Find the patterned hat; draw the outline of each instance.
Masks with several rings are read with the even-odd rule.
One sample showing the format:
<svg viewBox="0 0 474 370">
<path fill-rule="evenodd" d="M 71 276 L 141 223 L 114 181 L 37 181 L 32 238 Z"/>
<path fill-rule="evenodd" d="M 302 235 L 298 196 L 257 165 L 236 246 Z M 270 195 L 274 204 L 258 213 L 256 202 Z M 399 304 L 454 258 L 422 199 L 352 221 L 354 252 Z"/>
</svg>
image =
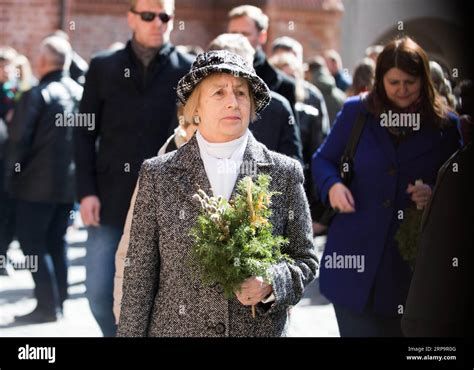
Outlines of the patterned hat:
<svg viewBox="0 0 474 370">
<path fill-rule="evenodd" d="M 270 101 L 270 90 L 263 80 L 257 76 L 254 69 L 240 56 L 226 50 L 213 50 L 198 55 L 193 63 L 189 72 L 179 80 L 177 87 L 177 95 L 180 102 L 184 105 L 199 82 L 206 77 L 214 73 L 229 73 L 237 77 L 242 77 L 246 79 L 253 94 L 257 113 L 264 109 Z"/>
</svg>

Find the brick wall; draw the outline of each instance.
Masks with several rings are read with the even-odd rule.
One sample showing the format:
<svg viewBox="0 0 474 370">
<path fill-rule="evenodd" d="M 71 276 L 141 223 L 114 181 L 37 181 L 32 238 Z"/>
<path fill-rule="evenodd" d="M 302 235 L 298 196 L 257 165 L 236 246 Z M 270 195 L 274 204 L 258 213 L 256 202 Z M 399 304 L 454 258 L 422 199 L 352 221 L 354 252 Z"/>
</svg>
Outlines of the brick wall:
<svg viewBox="0 0 474 370">
<path fill-rule="evenodd" d="M 74 49 L 88 61 L 92 54 L 107 47 L 114 42 L 119 41 L 125 42 L 130 35 L 126 20 L 126 13 L 128 9 L 128 0 L 0 0 L 0 44 L 8 44 L 31 58 L 42 38 L 57 28 L 63 28 L 69 35 Z M 219 33 L 225 32 L 227 21 L 227 13 L 232 7 L 246 3 L 261 7 L 270 17 L 269 42 L 278 36 L 287 35 L 298 39 L 305 47 L 305 57 L 311 56 L 322 49 L 339 47 L 340 37 L 340 20 L 343 12 L 341 0 L 260 0 L 248 1 L 226 0 L 176 0 L 175 29 L 172 34 L 172 41 L 177 44 L 206 46 Z"/>
<path fill-rule="evenodd" d="M 60 0 L 0 0 L 0 45 L 8 45 L 13 47 L 30 58 L 32 57 L 42 38 L 56 29 L 60 26 L 60 15 L 61 11 Z"/>
</svg>

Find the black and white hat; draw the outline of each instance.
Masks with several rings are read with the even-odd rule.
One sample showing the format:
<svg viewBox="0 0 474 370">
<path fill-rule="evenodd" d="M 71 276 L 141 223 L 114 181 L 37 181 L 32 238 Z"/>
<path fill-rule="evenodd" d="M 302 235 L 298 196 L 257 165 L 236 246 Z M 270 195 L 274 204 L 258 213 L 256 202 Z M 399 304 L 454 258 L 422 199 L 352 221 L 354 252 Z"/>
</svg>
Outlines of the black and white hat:
<svg viewBox="0 0 474 370">
<path fill-rule="evenodd" d="M 213 73 L 228 73 L 237 77 L 241 77 L 246 79 L 252 92 L 255 103 L 256 113 L 264 109 L 270 101 L 270 90 L 263 80 L 257 76 L 253 67 L 249 65 L 245 59 L 234 53 L 224 50 L 213 50 L 198 55 L 193 63 L 189 72 L 179 80 L 177 87 L 177 95 L 180 102 L 184 105 L 189 98 L 193 90 L 201 80 Z"/>
</svg>

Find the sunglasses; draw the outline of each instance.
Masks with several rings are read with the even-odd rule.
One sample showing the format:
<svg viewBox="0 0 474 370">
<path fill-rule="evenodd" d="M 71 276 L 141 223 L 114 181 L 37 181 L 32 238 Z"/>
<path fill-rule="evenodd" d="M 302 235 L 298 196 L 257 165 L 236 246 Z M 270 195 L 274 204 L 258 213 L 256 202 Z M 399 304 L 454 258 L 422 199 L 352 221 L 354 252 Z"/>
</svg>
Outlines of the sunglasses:
<svg viewBox="0 0 474 370">
<path fill-rule="evenodd" d="M 146 11 L 142 12 L 138 12 L 134 9 L 130 9 L 131 12 L 135 14 L 140 15 L 141 20 L 145 21 L 146 22 L 152 22 L 155 18 L 157 15 L 158 17 L 162 23 L 167 23 L 171 20 L 172 16 L 164 12 L 158 13 L 150 12 Z"/>
</svg>

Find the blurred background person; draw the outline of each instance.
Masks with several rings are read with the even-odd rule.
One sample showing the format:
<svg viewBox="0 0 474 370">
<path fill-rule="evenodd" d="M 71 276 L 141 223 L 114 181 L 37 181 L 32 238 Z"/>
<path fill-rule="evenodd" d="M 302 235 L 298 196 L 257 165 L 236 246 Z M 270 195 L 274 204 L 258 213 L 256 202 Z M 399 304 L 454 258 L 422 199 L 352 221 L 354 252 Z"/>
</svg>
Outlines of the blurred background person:
<svg viewBox="0 0 474 370">
<path fill-rule="evenodd" d="M 18 91 L 16 98 L 18 101 L 21 96 L 21 94 L 27 91 L 37 84 L 38 82 L 32 71 L 31 65 L 29 61 L 26 56 L 19 54 L 15 59 L 14 63 L 15 65 L 17 81 Z"/>
<path fill-rule="evenodd" d="M 333 125 L 336 116 L 342 107 L 346 98 L 346 94 L 340 89 L 336 85 L 334 77 L 330 73 L 326 66 L 326 62 L 322 56 L 317 56 L 310 59 L 308 63 L 307 78 L 310 82 L 320 89 L 323 95 L 327 108 L 330 124 Z"/>
<path fill-rule="evenodd" d="M 347 92 L 347 97 L 358 95 L 367 92 L 371 90 L 373 86 L 375 77 L 375 64 L 373 60 L 369 58 L 365 58 L 360 62 L 358 63 L 354 70 L 352 80 L 352 84 L 349 88 Z"/>
<path fill-rule="evenodd" d="M 429 61 L 430 72 L 431 78 L 433 82 L 435 88 L 440 95 L 445 101 L 448 106 L 454 111 L 456 107 L 455 97 L 452 92 L 451 82 L 447 79 L 443 70 L 440 64 L 434 61 Z"/>
<path fill-rule="evenodd" d="M 17 53 L 12 47 L 0 46 L 0 256 L 5 256 L 6 266 L 0 266 L 0 275 L 8 275 L 14 271 L 7 256 L 8 247 L 13 240 L 14 236 L 14 201 L 5 189 L 5 153 L 8 137 L 8 126 L 12 117 L 16 99 L 17 91 L 15 76 L 14 63 Z"/>
<path fill-rule="evenodd" d="M 37 256 L 38 262 L 37 271 L 31 271 L 35 286 L 36 309 L 28 314 L 14 318 L 19 322 L 37 323 L 55 321 L 63 311 L 63 304 L 67 297 L 67 266 L 65 234 L 75 195 L 74 184 L 74 169 L 72 149 L 72 127 L 67 125 L 58 125 L 58 119 L 66 120 L 76 113 L 82 94 L 82 87 L 69 77 L 67 72 L 71 56 L 71 45 L 62 38 L 52 36 L 44 39 L 40 46 L 35 64 L 36 73 L 40 80 L 39 85 L 23 93 L 16 107 L 12 122 L 9 126 L 9 140 L 7 156 L 7 186 L 16 202 L 16 225 L 18 237 L 23 253 L 27 256 Z"/>
<path fill-rule="evenodd" d="M 365 56 L 373 60 L 375 64 L 377 61 L 378 55 L 383 51 L 384 47 L 383 45 L 371 45 L 365 49 Z"/>
<path fill-rule="evenodd" d="M 303 47 L 300 42 L 299 42 L 293 38 L 287 36 L 283 36 L 275 39 L 272 43 L 272 56 L 280 54 L 289 53 L 293 54 L 302 65 L 303 63 Z"/>
<path fill-rule="evenodd" d="M 71 78 L 82 85 L 85 83 L 85 76 L 88 69 L 88 64 L 76 51 L 72 50 L 71 64 L 69 68 L 69 73 Z M 69 42 L 71 41 L 68 34 L 62 30 L 57 30 L 51 35 L 54 35 L 62 38 Z"/>
<path fill-rule="evenodd" d="M 339 53 L 336 50 L 332 49 L 325 52 L 324 56 L 326 63 L 328 69 L 334 78 L 336 83 L 336 86 L 340 89 L 345 92 L 351 86 L 352 82 L 351 76 L 349 75 L 348 71 L 343 69 L 342 60 Z"/>
<path fill-rule="evenodd" d="M 458 112 L 460 116 L 460 129 L 464 144 L 470 143 L 472 140 L 472 134 L 474 126 L 474 109 L 473 111 L 474 103 L 474 85 L 472 80 L 462 80 L 457 87 L 457 89 L 459 92 L 459 101 Z"/>
</svg>

